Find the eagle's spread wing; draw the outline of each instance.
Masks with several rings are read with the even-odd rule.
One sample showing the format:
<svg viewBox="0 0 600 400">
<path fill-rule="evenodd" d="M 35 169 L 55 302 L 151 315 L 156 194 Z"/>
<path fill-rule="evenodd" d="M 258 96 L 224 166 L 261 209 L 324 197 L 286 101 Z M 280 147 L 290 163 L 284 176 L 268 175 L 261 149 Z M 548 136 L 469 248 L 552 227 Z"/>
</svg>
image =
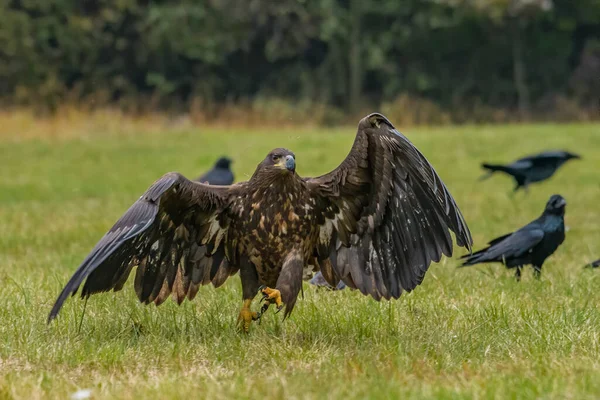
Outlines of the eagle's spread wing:
<svg viewBox="0 0 600 400">
<path fill-rule="evenodd" d="M 235 191 L 235 187 L 215 187 L 190 181 L 178 173 L 169 173 L 157 181 L 137 200 L 96 245 L 71 278 L 59 296 L 49 315 L 49 321 L 56 316 L 68 296 L 75 293 L 86 278 L 81 294 L 82 298 L 94 293 L 122 289 L 133 267 L 137 266 L 134 287 L 141 302 L 161 304 L 171 293 L 178 302 L 194 297 L 200 285 L 212 282 L 217 287 L 238 270 L 229 266 L 224 256 L 228 222 L 225 210 L 228 206 L 228 196 Z"/>
<path fill-rule="evenodd" d="M 340 166 L 330 173 L 317 178 L 308 178 L 306 182 L 313 194 L 316 219 L 320 226 L 320 233 L 316 251 L 324 276 L 335 287 L 335 278 L 341 278 L 346 284 L 378 299 L 398 298 L 403 291 L 410 291 L 420 284 L 431 262 L 440 260 L 442 254 L 452 256 L 452 241 L 449 231 L 455 232 L 458 246 L 471 248 L 472 238 L 461 212 L 446 187 L 425 157 L 381 114 L 371 114 L 360 121 L 356 138 L 350 153 Z"/>
</svg>

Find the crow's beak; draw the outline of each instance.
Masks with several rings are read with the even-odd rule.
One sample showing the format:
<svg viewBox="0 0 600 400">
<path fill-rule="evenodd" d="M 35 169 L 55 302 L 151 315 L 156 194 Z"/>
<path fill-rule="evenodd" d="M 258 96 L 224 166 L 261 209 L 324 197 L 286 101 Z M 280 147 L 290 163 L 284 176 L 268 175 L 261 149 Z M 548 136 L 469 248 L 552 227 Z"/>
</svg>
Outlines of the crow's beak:
<svg viewBox="0 0 600 400">
<path fill-rule="evenodd" d="M 566 206 L 566 201 L 563 197 L 563 199 L 561 199 L 557 205 L 558 207 L 562 207 Z"/>
</svg>

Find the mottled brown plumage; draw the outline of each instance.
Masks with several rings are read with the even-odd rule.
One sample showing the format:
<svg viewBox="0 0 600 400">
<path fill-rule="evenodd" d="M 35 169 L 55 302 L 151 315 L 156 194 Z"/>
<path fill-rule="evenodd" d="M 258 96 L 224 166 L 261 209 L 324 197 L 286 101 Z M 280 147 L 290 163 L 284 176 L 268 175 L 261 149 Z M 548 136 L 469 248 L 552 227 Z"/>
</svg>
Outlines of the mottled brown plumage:
<svg viewBox="0 0 600 400">
<path fill-rule="evenodd" d="M 398 298 L 403 291 L 410 291 L 420 284 L 430 264 L 452 254 L 451 230 L 456 234 L 457 245 L 470 248 L 472 241 L 468 228 L 457 206 L 443 183 L 422 154 L 381 114 L 371 114 L 360 121 L 355 142 L 349 154 L 339 167 L 330 173 L 317 178 L 300 178 L 295 171 L 295 156 L 287 149 L 275 149 L 259 164 L 250 181 L 219 187 L 193 182 L 176 173 L 169 173 L 153 184 L 100 241 L 84 261 L 63 290 L 49 315 L 49 321 L 55 317 L 69 294 L 75 294 L 83 281 L 82 298 L 98 292 L 121 289 L 133 268 L 137 267 L 134 287 L 141 302 L 161 304 L 170 294 L 180 303 L 186 298 L 193 299 L 200 285 L 212 283 L 216 288 L 239 270 L 242 281 L 244 304 L 239 318 L 245 327 L 260 315 L 250 311 L 250 303 L 262 284 L 266 301 L 286 305 L 286 316 L 292 311 L 302 284 L 304 269 L 315 267 L 334 286 L 341 280 L 347 285 L 375 298 Z"/>
</svg>

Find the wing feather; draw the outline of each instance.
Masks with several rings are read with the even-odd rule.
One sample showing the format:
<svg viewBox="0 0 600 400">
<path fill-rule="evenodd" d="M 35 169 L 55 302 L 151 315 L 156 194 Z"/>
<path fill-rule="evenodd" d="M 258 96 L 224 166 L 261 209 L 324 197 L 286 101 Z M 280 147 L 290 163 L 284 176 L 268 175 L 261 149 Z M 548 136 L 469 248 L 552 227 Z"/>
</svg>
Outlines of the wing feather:
<svg viewBox="0 0 600 400">
<path fill-rule="evenodd" d="M 315 251 L 320 259 L 328 258 L 336 275 L 346 283 L 375 298 L 398 298 L 403 291 L 410 291 L 421 283 L 430 264 L 439 261 L 443 255 L 451 256 L 453 251 L 451 232 L 455 233 L 456 243 L 471 250 L 472 238 L 466 223 L 457 205 L 433 167 L 408 139 L 396 130 L 382 114 L 371 114 L 360 121 L 355 141 L 349 154 L 339 167 L 330 173 L 320 177 L 305 179 L 315 201 L 315 220 L 320 222 L 320 234 Z"/>
<path fill-rule="evenodd" d="M 234 195 L 239 186 L 226 186 L 216 187 L 193 182 L 176 173 L 169 173 L 154 183 L 127 211 L 104 236 L 87 256 L 63 289 L 49 314 L 48 321 L 56 317 L 67 297 L 75 294 L 85 280 L 80 296 L 85 297 L 95 293 L 122 289 L 133 268 L 137 265 L 134 286 L 140 302 L 162 304 L 171 293 L 179 304 L 186 298 L 193 298 L 201 285 L 213 282 L 216 286 L 221 285 L 230 274 L 238 271 L 224 262 L 224 237 L 228 228 L 227 212 L 230 205 L 230 196 Z"/>
</svg>

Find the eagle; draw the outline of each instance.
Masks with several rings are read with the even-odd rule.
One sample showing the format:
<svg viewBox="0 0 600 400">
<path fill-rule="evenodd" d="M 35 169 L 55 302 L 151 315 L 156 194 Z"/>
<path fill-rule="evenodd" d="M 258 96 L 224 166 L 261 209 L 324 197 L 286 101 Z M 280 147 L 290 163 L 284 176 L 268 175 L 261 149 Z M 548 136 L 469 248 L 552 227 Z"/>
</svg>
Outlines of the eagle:
<svg viewBox="0 0 600 400">
<path fill-rule="evenodd" d="M 160 305 L 171 295 L 178 304 L 195 297 L 201 285 L 221 286 L 229 277 L 240 273 L 243 305 L 238 316 L 239 327 L 246 333 L 272 304 L 280 311 L 285 308 L 284 319 L 292 312 L 301 288 L 306 268 L 320 271 L 332 287 L 341 282 L 377 300 L 399 298 L 402 293 L 411 291 L 422 282 L 430 264 L 453 254 L 452 231 L 458 246 L 471 250 L 472 237 L 459 207 L 432 166 L 416 147 L 381 114 L 373 113 L 360 120 L 354 143 L 348 155 L 338 167 L 329 173 L 315 178 L 302 178 L 296 172 L 295 153 L 283 148 L 273 149 L 259 165 L 249 180 L 228 186 L 215 186 L 192 181 L 175 172 L 168 173 L 152 184 L 99 241 L 72 276 L 58 297 L 48 316 L 48 322 L 55 318 L 69 295 L 75 295 L 82 284 L 81 297 L 86 298 L 95 293 L 121 290 L 135 266 L 134 289 L 141 303 Z M 252 311 L 252 301 L 260 292 L 262 296 L 262 306 L 259 311 Z"/>
</svg>

